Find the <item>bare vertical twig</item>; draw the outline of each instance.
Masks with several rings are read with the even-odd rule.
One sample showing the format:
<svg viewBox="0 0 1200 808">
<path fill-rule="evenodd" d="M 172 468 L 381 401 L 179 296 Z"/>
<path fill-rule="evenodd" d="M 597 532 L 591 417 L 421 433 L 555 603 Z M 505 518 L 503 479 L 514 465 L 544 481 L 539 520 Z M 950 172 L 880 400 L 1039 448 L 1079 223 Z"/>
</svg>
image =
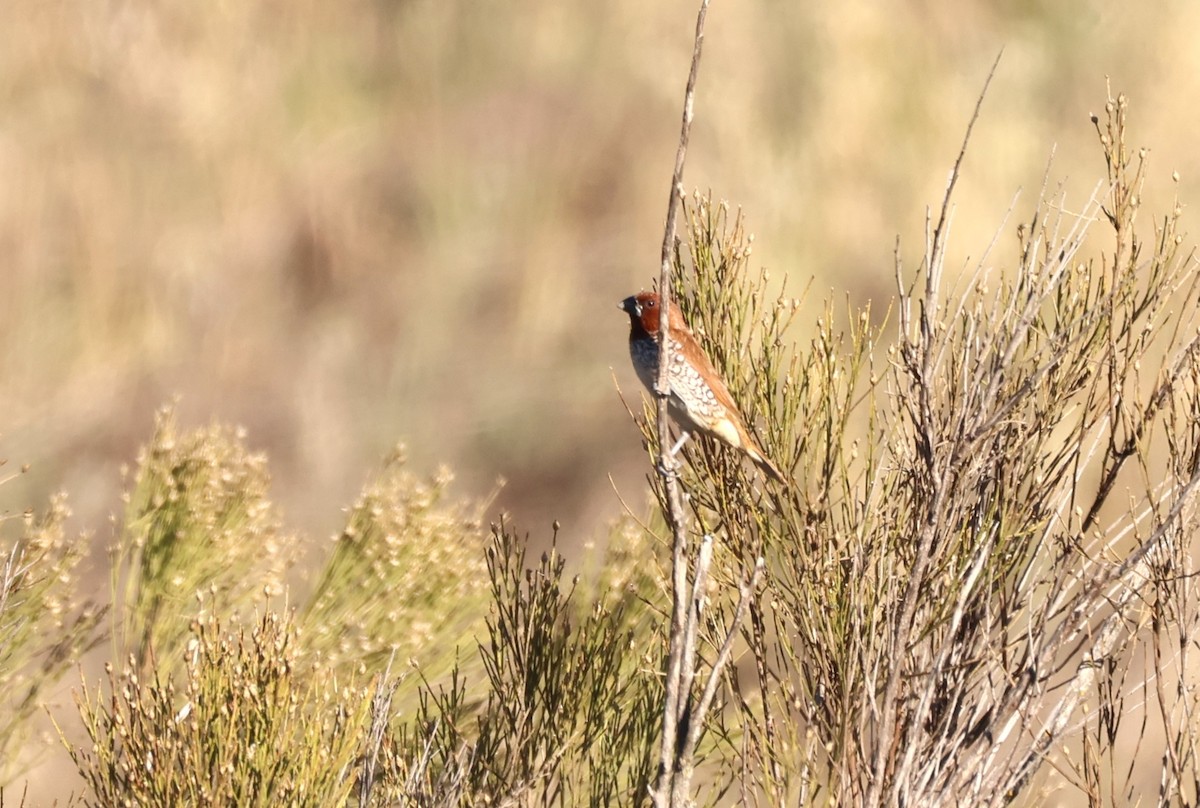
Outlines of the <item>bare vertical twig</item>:
<svg viewBox="0 0 1200 808">
<path fill-rule="evenodd" d="M 669 340 L 667 334 L 669 318 L 665 315 L 660 318 L 659 374 L 656 387 L 659 448 L 658 470 L 663 480 L 667 503 L 667 519 L 673 534 L 672 588 L 673 603 L 663 710 L 663 721 L 658 778 L 652 795 L 655 805 L 664 808 L 672 804 L 675 782 L 680 706 L 685 696 L 681 691 L 683 659 L 686 642 L 685 624 L 690 596 L 687 574 L 687 547 L 686 524 L 677 471 L 668 451 L 671 444 L 668 425 L 669 373 Z M 662 311 L 667 312 L 670 306 L 670 276 L 679 195 L 683 193 L 682 180 L 693 112 L 695 86 L 702 49 L 704 27 L 709 1 L 702 0 L 697 18 L 691 65 L 685 95 L 680 137 L 670 187 L 666 220 L 661 250 L 661 265 L 659 289 Z"/>
<path fill-rule="evenodd" d="M 379 755 L 391 718 L 392 700 L 400 680 L 391 678 L 391 671 L 395 656 L 394 649 L 385 669 L 377 680 L 370 711 L 371 722 L 364 751 L 358 785 L 358 803 L 361 808 L 367 808 L 371 803 L 371 799 L 376 780 Z"/>
<path fill-rule="evenodd" d="M 682 178 L 694 108 L 694 95 L 704 36 L 704 28 L 709 0 L 701 0 L 696 25 L 692 58 L 685 94 L 680 137 L 672 176 L 661 253 L 661 269 L 658 287 L 661 303 L 659 342 L 659 370 L 655 391 L 657 398 L 658 471 L 663 481 L 668 522 L 673 536 L 672 575 L 673 604 L 665 686 L 659 772 L 650 797 L 658 808 L 689 806 L 694 752 L 722 670 L 728 662 L 736 629 L 759 580 L 761 562 L 742 588 L 733 623 L 708 676 L 702 696 L 695 701 L 692 691 L 696 676 L 696 641 L 709 564 L 712 557 L 711 536 L 706 536 L 697 556 L 694 583 L 689 584 L 686 519 L 676 462 L 669 452 L 671 444 L 668 422 L 670 347 L 668 332 L 671 284 L 670 279 L 676 235 L 676 222 L 679 200 L 683 193 Z"/>
<path fill-rule="evenodd" d="M 890 665 L 879 710 L 879 722 L 871 764 L 872 776 L 864 804 L 869 806 L 882 805 L 888 769 L 891 765 L 898 738 L 894 736 L 897 700 L 899 695 L 904 659 L 927 565 L 929 561 L 945 494 L 943 477 L 949 470 L 937 467 L 937 458 L 931 384 L 927 383 L 933 374 L 934 326 L 940 321 L 938 296 L 951 197 L 960 172 L 974 124 L 978 120 L 983 100 L 1001 58 L 998 54 L 986 79 L 967 127 L 959 153 L 950 174 L 938 221 L 927 248 L 924 295 L 919 316 L 921 357 L 910 357 L 916 378 L 919 404 L 921 454 L 927 466 L 926 471 L 933 486 L 933 495 L 920 527 L 916 552 L 892 631 Z M 903 333 L 901 340 L 912 340 L 912 334 Z"/>
</svg>

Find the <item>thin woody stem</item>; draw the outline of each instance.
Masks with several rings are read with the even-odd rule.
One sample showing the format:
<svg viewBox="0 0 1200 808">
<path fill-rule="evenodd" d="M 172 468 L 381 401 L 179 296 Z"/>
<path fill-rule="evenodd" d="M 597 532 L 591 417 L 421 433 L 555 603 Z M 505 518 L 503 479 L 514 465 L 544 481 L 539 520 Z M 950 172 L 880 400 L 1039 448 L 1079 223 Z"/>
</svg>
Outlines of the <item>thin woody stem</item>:
<svg viewBox="0 0 1200 808">
<path fill-rule="evenodd" d="M 752 601 L 765 565 L 764 559 L 759 557 L 749 579 L 740 588 L 739 597 L 729 629 L 711 670 L 702 695 L 697 707 L 689 733 L 688 748 L 693 750 L 698 743 L 705 719 L 714 698 L 722 669 L 727 665 L 732 653 L 732 649 L 737 629 Z"/>
<path fill-rule="evenodd" d="M 668 421 L 669 375 L 669 344 L 670 276 L 679 197 L 682 193 L 682 177 L 693 114 L 694 94 L 702 48 L 704 27 L 709 0 L 701 0 L 697 19 L 692 58 L 685 94 L 680 137 L 671 182 L 661 251 L 659 341 L 659 365 L 656 385 L 659 456 L 658 470 L 663 480 L 667 504 L 667 519 L 673 534 L 673 605 L 666 676 L 659 773 L 652 795 L 655 806 L 665 808 L 674 802 L 673 795 L 679 793 L 675 780 L 682 700 L 689 697 L 681 688 L 684 661 L 685 625 L 690 598 L 688 579 L 686 520 L 675 461 L 669 454 L 670 440 Z"/>
<path fill-rule="evenodd" d="M 974 125 L 978 119 L 983 101 L 1000 59 L 998 55 L 986 79 L 967 127 L 960 150 L 950 175 L 937 224 L 927 245 L 924 294 L 920 311 L 918 343 L 921 353 L 919 364 L 915 365 L 919 410 L 918 429 L 933 490 L 930 506 L 922 519 L 915 554 L 890 640 L 890 666 L 880 702 L 879 719 L 870 766 L 872 773 L 863 806 L 884 805 L 889 771 L 900 743 L 895 724 L 904 664 L 924 576 L 939 529 L 948 471 L 935 453 L 937 440 L 930 381 L 933 375 L 934 323 L 939 321 L 939 284 L 944 257 L 946 228 L 951 197 L 961 170 Z M 891 801 L 896 802 L 899 781 L 891 783 Z M 904 331 L 900 339 L 909 341 L 913 337 Z"/>
</svg>

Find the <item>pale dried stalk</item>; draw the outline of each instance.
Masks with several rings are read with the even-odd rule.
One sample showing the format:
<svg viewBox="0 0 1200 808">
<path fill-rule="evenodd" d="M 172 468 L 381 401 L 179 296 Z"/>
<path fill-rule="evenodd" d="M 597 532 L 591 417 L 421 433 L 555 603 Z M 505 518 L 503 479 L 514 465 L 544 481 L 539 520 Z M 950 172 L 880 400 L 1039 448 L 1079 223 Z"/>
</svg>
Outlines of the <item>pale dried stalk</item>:
<svg viewBox="0 0 1200 808">
<path fill-rule="evenodd" d="M 723 668 L 728 664 L 737 625 L 742 618 L 759 579 L 761 562 L 741 590 L 735 615 L 698 701 L 694 701 L 692 690 L 696 674 L 696 642 L 705 585 L 712 556 L 712 536 L 705 536 L 697 555 L 694 582 L 689 585 L 686 519 L 676 461 L 669 453 L 671 442 L 668 421 L 670 346 L 668 332 L 671 284 L 670 280 L 679 199 L 683 194 L 682 178 L 694 107 L 694 96 L 709 0 L 701 0 L 696 25 L 692 58 L 685 94 L 680 137 L 670 189 L 661 253 L 661 269 L 658 290 L 660 296 L 659 371 L 656 382 L 658 443 L 659 447 L 658 472 L 664 484 L 667 520 L 673 535 L 672 572 L 673 601 L 665 686 L 659 772 L 650 796 L 656 808 L 681 808 L 692 805 L 690 796 L 695 750 Z"/>
<path fill-rule="evenodd" d="M 882 805 L 888 768 L 894 752 L 893 735 L 903 667 L 899 663 L 907 649 L 920 594 L 919 588 L 931 555 L 933 541 L 938 534 L 938 520 L 946 490 L 944 477 L 950 470 L 933 468 L 935 454 L 927 440 L 929 471 L 934 490 L 928 513 L 917 540 L 917 549 L 891 639 L 891 657 L 894 662 L 889 671 L 878 710 L 879 724 L 871 768 L 873 773 L 864 803 L 867 807 Z M 961 148 L 950 175 L 937 226 L 927 238 L 927 253 L 925 293 L 919 321 L 920 343 L 922 347 L 921 374 L 926 379 L 931 378 L 933 369 L 934 324 L 939 322 L 939 293 L 948 224 L 950 199 L 959 175 L 974 124 L 978 119 L 982 103 L 999 62 L 999 55 L 990 70 L 967 127 Z M 918 385 L 920 414 L 924 425 L 933 425 L 932 385 Z M 909 313 L 901 308 L 901 328 L 909 336 Z M 894 803 L 898 795 L 899 780 L 894 780 L 890 800 Z"/>
</svg>

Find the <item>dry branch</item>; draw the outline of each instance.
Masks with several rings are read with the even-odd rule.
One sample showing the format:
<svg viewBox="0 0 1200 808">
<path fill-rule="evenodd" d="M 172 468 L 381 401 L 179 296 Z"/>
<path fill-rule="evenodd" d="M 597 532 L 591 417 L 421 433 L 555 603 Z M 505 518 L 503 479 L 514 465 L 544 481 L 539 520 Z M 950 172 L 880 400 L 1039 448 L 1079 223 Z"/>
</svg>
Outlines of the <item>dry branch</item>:
<svg viewBox="0 0 1200 808">
<path fill-rule="evenodd" d="M 658 380 L 656 384 L 658 456 L 657 468 L 663 484 L 666 518 L 673 536 L 672 565 L 672 611 L 665 685 L 659 775 L 650 795 L 657 808 L 690 806 L 695 751 L 723 669 L 728 663 L 738 624 L 759 580 L 760 563 L 742 589 L 735 619 L 710 670 L 703 692 L 697 701 L 693 688 L 697 672 L 697 637 L 704 594 L 712 556 L 712 536 L 706 535 L 696 557 L 694 579 L 690 584 L 687 526 L 677 462 L 671 455 L 668 415 L 670 357 L 669 317 L 660 317 Z M 694 95 L 704 36 L 704 28 L 709 0 L 702 0 L 697 17 L 691 64 L 685 93 L 680 136 L 671 182 L 661 252 L 661 271 L 658 285 L 662 311 L 669 311 L 671 304 L 671 272 L 675 250 L 677 212 L 683 192 L 682 178 L 694 108 Z"/>
</svg>

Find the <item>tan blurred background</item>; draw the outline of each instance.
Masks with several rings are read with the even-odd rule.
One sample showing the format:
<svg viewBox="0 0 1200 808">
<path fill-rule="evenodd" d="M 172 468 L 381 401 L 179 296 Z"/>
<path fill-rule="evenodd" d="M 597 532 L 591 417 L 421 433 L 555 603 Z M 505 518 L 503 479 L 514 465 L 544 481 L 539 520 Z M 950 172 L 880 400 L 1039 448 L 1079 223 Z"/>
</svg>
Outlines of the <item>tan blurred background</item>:
<svg viewBox="0 0 1200 808">
<path fill-rule="evenodd" d="M 465 494 L 481 494 L 506 477 L 502 503 L 534 531 L 558 517 L 572 534 L 590 533 L 620 509 L 605 475 L 638 500 L 643 457 L 613 389 L 609 367 L 632 388 L 618 299 L 653 278 L 696 2 L 452 2 L 448 0 L 161 2 L 15 0 L 0 7 L 0 457 L 33 467 L 21 482 L 0 487 L 7 508 L 25 507 L 59 488 L 71 493 L 79 523 L 105 532 L 104 517 L 118 507 L 119 467 L 149 435 L 154 408 L 179 393 L 184 422 L 237 421 L 271 458 L 276 495 L 292 527 L 313 538 L 331 534 L 366 474 L 395 441 L 406 440 L 417 469 L 450 463 Z M 799 282 L 815 276 L 813 304 L 828 292 L 885 304 L 891 294 L 892 240 L 900 234 L 915 265 L 925 203 L 937 201 L 976 94 L 997 51 L 1006 49 L 964 175 L 955 227 L 959 257 L 979 256 L 1019 186 L 1035 192 L 1052 145 L 1058 146 L 1055 176 L 1067 176 L 1080 204 L 1103 169 L 1087 114 L 1103 104 L 1106 75 L 1131 98 L 1136 141 L 1152 148 L 1159 187 L 1178 168 L 1184 199 L 1196 199 L 1200 8 L 1193 3 L 872 3 L 716 2 L 711 10 L 687 181 L 745 207 L 760 263 Z"/>
<path fill-rule="evenodd" d="M 634 503 L 641 503 L 644 459 L 610 377 L 635 390 L 617 300 L 654 278 L 696 1 L 212 0 L 9 0 L 0 9 L 0 456 L 32 470 L 0 489 L 0 505 L 17 511 L 62 488 L 71 493 L 78 527 L 108 538 L 107 515 L 119 509 L 120 469 L 150 435 L 154 408 L 178 394 L 183 423 L 237 422 L 269 457 L 288 527 L 313 542 L 332 534 L 367 474 L 396 441 L 405 440 L 417 470 L 449 463 L 465 496 L 482 496 L 501 475 L 509 481 L 499 503 L 536 534 L 558 517 L 570 542 L 592 536 L 621 509 L 606 476 Z M 892 293 L 891 246 L 899 233 L 912 266 L 918 261 L 924 205 L 938 201 L 977 93 L 997 51 L 1005 52 L 962 176 L 952 258 L 979 257 L 1019 187 L 1028 212 L 1051 150 L 1077 209 L 1104 171 L 1088 116 L 1104 102 L 1105 76 L 1130 97 L 1134 141 L 1153 150 L 1151 180 L 1167 195 L 1176 169 L 1183 201 L 1199 200 L 1200 5 L 1193 2 L 802 2 L 714 0 L 686 180 L 745 207 L 759 263 L 800 283 L 815 277 L 813 306 L 828 292 L 884 308 Z"/>
</svg>

